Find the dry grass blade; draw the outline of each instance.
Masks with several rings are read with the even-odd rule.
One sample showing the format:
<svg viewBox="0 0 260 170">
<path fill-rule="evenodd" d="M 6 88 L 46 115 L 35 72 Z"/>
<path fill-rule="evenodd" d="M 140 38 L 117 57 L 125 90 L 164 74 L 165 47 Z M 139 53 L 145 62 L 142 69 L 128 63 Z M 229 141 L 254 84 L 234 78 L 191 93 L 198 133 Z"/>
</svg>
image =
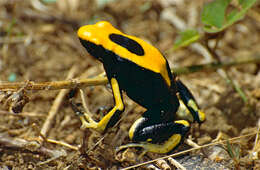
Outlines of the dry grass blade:
<svg viewBox="0 0 260 170">
<path fill-rule="evenodd" d="M 63 146 L 70 149 L 77 151 L 80 149 L 77 147 L 64 142 L 51 139 L 46 139 L 47 142 L 52 143 Z"/>
<path fill-rule="evenodd" d="M 63 99 L 67 93 L 69 91 L 67 90 L 61 90 L 60 93 L 59 93 L 54 101 L 54 102 L 48 114 L 48 116 L 45 121 L 40 132 L 42 136 L 43 136 L 47 137 L 46 136 L 51 126 L 52 121 L 54 118 L 61 104 Z M 69 75 L 68 73 L 67 79 L 69 79 L 73 78 L 73 77 L 77 70 L 77 67 L 75 66 L 73 66 L 69 72 Z"/>
</svg>

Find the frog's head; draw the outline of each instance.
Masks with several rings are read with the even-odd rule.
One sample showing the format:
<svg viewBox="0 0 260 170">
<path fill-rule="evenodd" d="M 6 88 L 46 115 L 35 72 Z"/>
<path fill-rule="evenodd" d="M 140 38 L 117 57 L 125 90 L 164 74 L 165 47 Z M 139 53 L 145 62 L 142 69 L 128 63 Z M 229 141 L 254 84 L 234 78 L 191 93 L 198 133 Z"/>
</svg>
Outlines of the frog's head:
<svg viewBox="0 0 260 170">
<path fill-rule="evenodd" d="M 109 22 L 103 21 L 101 21 L 93 25 L 86 25 L 79 28 L 77 34 L 81 43 L 86 49 L 89 53 L 91 55 L 101 61 L 104 56 L 105 48 L 104 50 L 103 44 L 107 42 L 107 32 L 113 28 L 113 27 Z"/>
</svg>

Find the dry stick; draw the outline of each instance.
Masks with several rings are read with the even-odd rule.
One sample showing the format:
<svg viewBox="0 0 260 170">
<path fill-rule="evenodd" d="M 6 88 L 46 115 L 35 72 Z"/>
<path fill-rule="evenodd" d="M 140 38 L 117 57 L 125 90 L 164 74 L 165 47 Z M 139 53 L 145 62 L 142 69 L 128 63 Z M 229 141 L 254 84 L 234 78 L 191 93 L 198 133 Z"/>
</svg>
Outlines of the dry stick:
<svg viewBox="0 0 260 170">
<path fill-rule="evenodd" d="M 163 159 L 159 159 L 161 160 L 158 160 L 154 163 L 161 169 L 166 170 L 170 170 L 171 168 L 167 162 Z"/>
<path fill-rule="evenodd" d="M 259 151 L 257 151 L 259 147 L 258 148 L 259 139 L 260 125 L 260 119 L 258 119 L 257 126 L 257 131 L 258 133 L 256 135 L 253 148 L 250 152 L 250 157 L 251 155 L 252 159 L 259 159 L 258 152 Z"/>
<path fill-rule="evenodd" d="M 62 90 L 61 90 L 55 99 L 51 108 L 48 114 L 48 116 L 45 121 L 40 132 L 41 135 L 45 137 L 46 137 L 49 130 L 51 126 L 51 124 L 61 104 L 63 99 L 67 93 L 69 91 L 64 89 Z M 67 79 L 69 79 L 73 78 L 77 70 L 77 67 L 74 65 L 70 70 L 68 74 Z"/>
<path fill-rule="evenodd" d="M 222 144 L 227 142 L 234 143 L 236 142 L 234 141 L 242 138 L 244 138 L 249 137 L 255 135 L 260 132 L 255 132 L 253 133 L 252 133 L 245 135 L 237 137 L 236 137 L 226 140 L 216 142 L 207 144 L 200 146 L 197 148 L 193 148 L 186 150 L 180 152 L 165 156 L 158 158 L 145 162 L 131 166 L 121 169 L 122 170 L 126 170 L 138 167 L 149 164 L 161 159 L 164 159 L 172 157 L 181 155 L 195 150 L 201 149 L 206 147 L 213 146 L 218 144 Z M 234 142 L 232 142 L 233 140 Z"/>
<path fill-rule="evenodd" d="M 35 124 L 32 125 L 32 126 L 35 131 L 37 131 L 38 135 L 39 133 L 41 138 L 37 137 L 39 138 L 33 139 L 39 142 L 43 142 L 40 140 L 44 139 L 45 142 L 47 142 L 55 144 L 60 145 L 69 149 L 75 150 L 77 151 L 80 149 L 76 146 L 74 146 L 62 141 L 58 141 L 53 139 L 46 138 L 45 136 L 41 135 L 39 127 Z M 52 157 L 51 159 L 53 159 Z"/>
<path fill-rule="evenodd" d="M 86 94 L 83 89 L 79 89 L 82 102 L 84 110 L 86 113 L 86 114 L 93 115 L 92 112 L 90 112 L 87 106 L 86 97 L 86 95 L 84 94 Z"/>
<path fill-rule="evenodd" d="M 42 146 L 37 142 L 35 141 L 28 141 L 24 139 L 17 138 L 13 138 L 4 133 L 0 133 L 0 145 L 2 145 L 2 147 L 17 148 L 24 150 L 27 150 L 31 152 L 38 152 L 42 154 L 46 155 L 50 157 L 59 157 L 64 155 L 64 152 L 57 150 L 49 149 Z"/>
<path fill-rule="evenodd" d="M 0 115 L 9 115 L 7 116 L 11 115 L 9 116 L 24 117 L 46 117 L 46 115 L 44 114 L 42 114 L 34 112 L 23 112 L 18 114 L 14 113 L 8 111 L 0 110 Z"/>
<path fill-rule="evenodd" d="M 27 82 L 27 86 L 24 87 L 25 90 L 52 90 L 69 89 L 76 88 L 76 87 L 80 88 L 84 87 L 91 86 L 103 85 L 108 83 L 108 81 L 106 77 L 95 77 L 97 78 L 81 79 L 73 79 L 61 81 L 47 82 L 41 82 L 37 83 L 32 81 L 26 82 L 16 82 L 14 83 L 0 82 L 0 91 L 13 91 L 19 89 L 25 85 Z M 179 75 L 187 74 L 196 72 L 205 71 L 216 70 L 220 68 L 226 68 L 245 64 L 256 63 L 260 63 L 260 55 L 256 53 L 256 57 L 252 57 L 248 59 L 238 59 L 230 62 L 222 63 L 212 62 L 212 63 L 196 65 L 184 67 L 180 67 L 172 69 L 172 73 Z"/>
<path fill-rule="evenodd" d="M 20 43 L 25 43 L 25 41 L 29 38 L 27 37 L 8 37 L 6 38 L 0 39 L 0 44 L 5 44 Z"/>
<path fill-rule="evenodd" d="M 107 84 L 108 81 L 107 78 L 101 77 L 97 77 L 99 78 L 83 79 L 72 79 L 63 81 L 47 82 L 41 82 L 37 83 L 32 81 L 29 81 L 27 86 L 24 88 L 27 90 L 55 90 L 66 89 L 70 89 L 78 87 L 79 88 L 89 86 L 102 85 Z M 0 85 L 0 90 L 8 89 L 5 91 L 13 89 L 18 89 L 25 85 L 25 82 L 9 83 L 5 83 L 1 82 Z"/>
<path fill-rule="evenodd" d="M 70 149 L 78 151 L 80 149 L 78 147 L 71 145 L 65 142 L 55 140 L 51 139 L 46 139 L 47 142 L 52 143 L 66 147 Z"/>
<path fill-rule="evenodd" d="M 192 139 L 188 139 L 184 141 L 186 142 L 184 143 L 188 144 L 188 145 L 193 147 L 194 148 L 199 148 L 201 146 L 199 145 L 191 140 Z"/>
<path fill-rule="evenodd" d="M 170 163 L 179 169 L 184 170 L 186 170 L 186 168 L 177 161 L 174 159 L 170 157 L 169 156 L 168 160 Z"/>
</svg>

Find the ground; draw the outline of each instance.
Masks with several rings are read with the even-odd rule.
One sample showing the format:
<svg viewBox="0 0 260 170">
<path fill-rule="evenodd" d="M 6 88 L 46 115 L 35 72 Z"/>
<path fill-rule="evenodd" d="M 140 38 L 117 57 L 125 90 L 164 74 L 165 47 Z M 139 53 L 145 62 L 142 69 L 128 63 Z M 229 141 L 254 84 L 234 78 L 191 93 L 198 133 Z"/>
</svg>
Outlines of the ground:
<svg viewBox="0 0 260 170">
<path fill-rule="evenodd" d="M 202 52 L 201 43 L 175 51 L 171 50 L 177 36 L 184 24 L 189 28 L 201 28 L 200 16 L 203 4 L 206 0 L 191 1 L 187 0 L 153 0 L 149 1 L 141 0 L 118 1 L 114 0 L 108 2 L 100 1 L 59 0 L 55 2 L 32 0 L 23 1 L 15 0 L 1 0 L 0 8 L 0 82 L 25 82 L 29 80 L 37 82 L 58 81 L 65 80 L 73 67 L 75 73 L 73 77 L 89 78 L 102 73 L 103 69 L 101 64 L 86 53 L 77 38 L 76 31 L 82 25 L 94 23 L 100 20 L 107 20 L 125 33 L 137 36 L 149 42 L 159 49 L 167 58 L 172 68 L 201 64 L 214 61 Z M 6 102 L 8 96 L 15 92 L 9 91 L 0 91 L 0 115 L 0 169 L 78 169 L 101 168 L 116 169 L 136 164 L 164 156 L 149 153 L 139 160 L 136 159 L 142 150 L 131 149 L 120 153 L 115 153 L 116 147 L 130 142 L 128 135 L 128 130 L 131 125 L 145 109 L 135 103 L 125 96 L 126 110 L 119 124 L 105 134 L 99 134 L 90 130 L 82 130 L 79 117 L 72 110 L 65 96 L 59 103 L 59 106 L 44 135 L 40 138 L 47 117 L 60 90 L 25 90 L 22 95 L 27 102 L 24 108 L 17 107 L 21 113 L 14 114 L 9 112 L 10 102 Z M 202 71 L 179 76 L 192 92 L 201 108 L 206 114 L 206 122 L 199 127 L 194 124 L 189 136 L 192 140 L 200 145 L 212 142 L 221 133 L 224 140 L 248 134 L 255 134 L 245 137 L 241 137 L 235 144 L 231 142 L 191 152 L 182 157 L 175 158 L 183 164 L 195 159 L 205 159 L 210 162 L 200 165 L 209 166 L 218 163 L 217 167 L 248 169 L 246 168 L 259 168 L 259 161 L 252 158 L 252 151 L 258 155 L 259 143 L 255 142 L 258 119 L 260 115 L 260 69 L 257 63 L 227 68 L 226 72 L 233 81 L 240 86 L 248 100 L 246 104 L 239 94 L 223 76 L 223 70 Z M 260 52 L 260 16 L 259 12 L 260 4 L 258 3 L 248 13 L 245 18 L 229 28 L 220 40 L 217 51 L 222 62 L 232 61 L 238 59 L 259 56 Z M 84 88 L 86 96 L 86 103 L 96 119 L 100 119 L 113 105 L 113 100 L 110 88 L 104 85 Z M 219 149 L 223 152 L 224 158 L 220 154 L 212 158 L 212 153 Z M 175 152 L 190 148 L 191 147 L 184 144 Z M 51 140 L 66 142 L 70 146 L 58 144 Z M 163 166 L 150 164 L 141 168 L 154 168 L 151 166 Z M 238 156 L 231 155 L 236 152 Z M 100 143 L 93 147 L 101 139 Z M 84 141 L 84 147 L 80 147 Z M 79 95 L 76 100 L 80 101 Z"/>
</svg>

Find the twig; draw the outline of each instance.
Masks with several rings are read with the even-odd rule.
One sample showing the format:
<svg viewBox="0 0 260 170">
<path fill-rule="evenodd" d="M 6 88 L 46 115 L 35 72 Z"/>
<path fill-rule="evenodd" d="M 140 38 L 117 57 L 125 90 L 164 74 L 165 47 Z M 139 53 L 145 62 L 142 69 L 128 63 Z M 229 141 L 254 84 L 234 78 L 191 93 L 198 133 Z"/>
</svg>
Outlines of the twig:
<svg viewBox="0 0 260 170">
<path fill-rule="evenodd" d="M 259 152 L 259 139 L 260 125 L 260 119 L 258 119 L 257 126 L 257 131 L 258 133 L 256 135 L 253 148 L 250 152 L 250 155 L 253 160 L 258 160 L 259 158 L 258 154 Z"/>
<path fill-rule="evenodd" d="M 83 79 L 72 79 L 63 81 L 47 82 L 41 82 L 37 83 L 32 81 L 29 81 L 27 86 L 24 88 L 27 90 L 55 90 L 66 89 L 70 89 L 78 87 L 79 88 L 86 86 L 103 85 L 107 83 L 108 82 L 107 78 L 101 77 L 97 77 L 99 78 Z M 0 90 L 8 89 L 9 90 L 14 89 L 18 89 L 24 86 L 25 82 L 9 83 L 5 83 L 1 82 L 0 85 Z"/>
<path fill-rule="evenodd" d="M 25 85 L 27 83 L 28 85 L 23 89 L 28 90 L 57 90 L 64 89 L 81 88 L 89 86 L 94 86 L 107 84 L 108 82 L 107 78 L 105 77 L 95 77 L 97 78 L 81 79 L 73 79 L 61 81 L 45 82 L 41 82 L 37 83 L 32 81 L 26 82 L 17 82 L 13 83 L 5 82 L 0 82 L 0 91 L 11 91 L 19 89 Z M 226 68 L 245 64 L 256 63 L 260 63 L 260 55 L 258 54 L 257 53 L 256 57 L 253 57 L 245 59 L 238 59 L 230 62 L 220 63 L 216 62 L 212 62 L 207 64 L 203 64 L 184 67 L 180 67 L 172 69 L 172 72 L 177 75 L 180 75 L 192 73 L 204 71 L 211 71 L 216 70 L 220 68 Z"/>
<path fill-rule="evenodd" d="M 67 93 L 69 91 L 64 89 L 62 90 L 61 90 L 54 101 L 52 106 L 48 114 L 48 116 L 45 121 L 40 132 L 41 135 L 46 137 L 47 134 L 51 126 L 51 124 L 61 104 L 63 99 Z M 75 66 L 73 66 L 69 72 L 67 78 L 67 79 L 71 79 L 74 75 L 76 73 L 77 67 Z"/>
<path fill-rule="evenodd" d="M 165 160 L 161 159 L 159 160 L 158 160 L 154 163 L 161 169 L 166 170 L 170 170 L 171 169 L 167 162 Z"/>
<path fill-rule="evenodd" d="M 97 142 L 86 151 L 86 155 L 87 154 L 98 146 L 104 139 L 108 134 L 109 133 L 105 133 Z"/>
<path fill-rule="evenodd" d="M 47 115 L 38 113 L 32 112 L 23 112 L 18 114 L 14 113 L 8 111 L 0 110 L 0 114 L 3 115 L 8 115 L 20 117 L 47 117 L 45 116 Z"/>
<path fill-rule="evenodd" d="M 1 147 L 5 147 L 16 148 L 24 150 L 27 150 L 31 152 L 38 152 L 42 154 L 46 155 L 50 157 L 57 157 L 64 156 L 64 152 L 56 150 L 46 148 L 40 145 L 38 142 L 34 141 L 28 141 L 24 139 L 18 138 L 14 138 L 10 137 L 6 134 L 2 133 L 0 133 L 0 143 Z"/>
<path fill-rule="evenodd" d="M 55 140 L 51 139 L 46 139 L 47 142 L 52 143 L 63 146 L 70 149 L 78 151 L 80 149 L 78 147 L 71 145 L 65 142 Z"/>
<path fill-rule="evenodd" d="M 86 113 L 86 114 L 93 115 L 89 110 L 87 106 L 86 97 L 86 95 L 84 94 L 86 94 L 83 89 L 79 89 L 80 93 L 80 95 L 82 102 L 84 110 Z"/>
<path fill-rule="evenodd" d="M 193 148 L 186 150 L 180 152 L 165 156 L 158 158 L 145 162 L 131 166 L 121 169 L 122 170 L 126 170 L 138 167 L 149 164 L 161 159 L 164 159 L 172 157 L 181 155 L 195 150 L 201 149 L 207 147 L 216 145 L 225 143 L 229 141 L 230 142 L 235 143 L 236 140 L 243 138 L 249 137 L 255 135 L 260 132 L 256 132 L 252 133 L 245 135 L 237 137 L 232 138 L 227 140 L 219 141 L 212 143 L 207 144 L 200 146 L 197 148 Z"/>
<path fill-rule="evenodd" d="M 24 37 L 12 37 L 0 38 L 0 44 L 6 44 L 19 43 L 23 43 L 30 37 L 26 36 Z"/>
<path fill-rule="evenodd" d="M 168 160 L 170 163 L 179 169 L 184 170 L 185 170 L 187 169 L 183 166 L 177 161 L 171 157 L 169 157 Z"/>
<path fill-rule="evenodd" d="M 194 148 L 199 148 L 201 146 L 199 145 L 191 140 L 192 139 L 188 139 L 184 141 L 186 142 L 185 143 Z"/>
</svg>

